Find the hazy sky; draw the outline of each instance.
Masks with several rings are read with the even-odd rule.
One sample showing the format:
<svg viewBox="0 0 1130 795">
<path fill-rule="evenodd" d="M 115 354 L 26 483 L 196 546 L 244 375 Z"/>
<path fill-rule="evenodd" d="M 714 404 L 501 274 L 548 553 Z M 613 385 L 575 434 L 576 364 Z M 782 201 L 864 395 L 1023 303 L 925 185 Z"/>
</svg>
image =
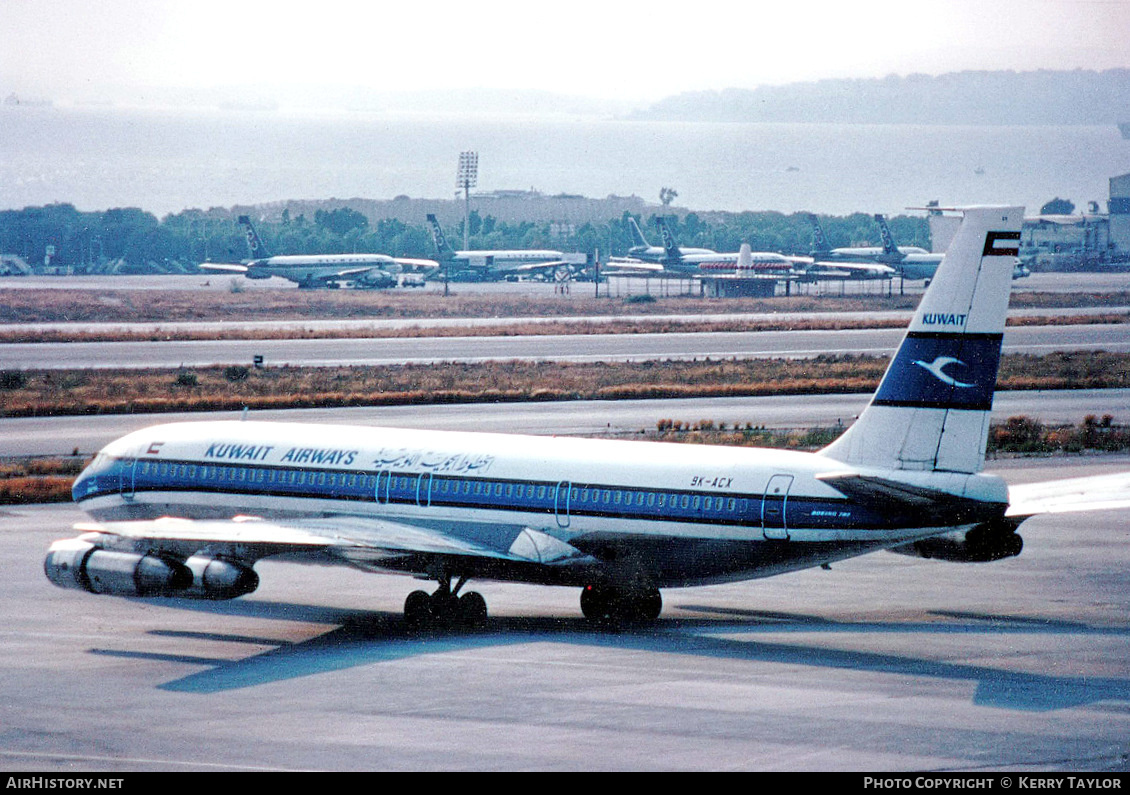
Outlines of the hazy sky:
<svg viewBox="0 0 1130 795">
<path fill-rule="evenodd" d="M 746 2 L 707 0 L 636 3 L 578 0 L 555 4 L 467 0 L 419 0 L 401 3 L 269 0 L 0 0 L 0 91 L 72 99 L 139 97 L 156 88 L 241 89 L 251 98 L 284 97 L 296 87 L 356 85 L 380 91 L 465 88 L 533 89 L 624 100 L 652 100 L 681 91 L 776 84 L 831 77 L 870 77 L 978 69 L 1104 69 L 1130 66 L 1130 3 L 1125 0 L 873 0 Z"/>
</svg>

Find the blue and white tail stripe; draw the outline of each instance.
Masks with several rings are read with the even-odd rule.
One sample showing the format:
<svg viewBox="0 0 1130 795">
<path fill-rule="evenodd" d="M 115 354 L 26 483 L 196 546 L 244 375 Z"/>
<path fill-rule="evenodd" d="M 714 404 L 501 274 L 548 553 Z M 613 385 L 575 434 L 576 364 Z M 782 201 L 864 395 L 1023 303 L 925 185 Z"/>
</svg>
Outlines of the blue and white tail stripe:
<svg viewBox="0 0 1130 795">
<path fill-rule="evenodd" d="M 982 468 L 999 362 L 1013 269 L 1023 215 L 1023 207 L 976 207 L 965 209 L 963 221 L 933 279 L 871 403 L 848 432 L 822 452 L 826 457 L 859 466 L 881 469 L 976 473 Z"/>
</svg>

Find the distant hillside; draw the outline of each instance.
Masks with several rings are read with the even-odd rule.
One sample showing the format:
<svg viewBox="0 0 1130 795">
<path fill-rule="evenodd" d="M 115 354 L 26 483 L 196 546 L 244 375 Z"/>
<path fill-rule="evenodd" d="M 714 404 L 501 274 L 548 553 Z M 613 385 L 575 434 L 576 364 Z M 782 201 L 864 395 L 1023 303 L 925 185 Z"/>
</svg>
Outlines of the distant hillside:
<svg viewBox="0 0 1130 795">
<path fill-rule="evenodd" d="M 667 98 L 646 109 L 635 113 L 629 118 L 643 120 L 851 123 L 906 123 L 976 125 L 995 124 L 1112 124 L 1130 120 L 1130 68 L 1101 71 L 970 71 L 933 76 L 916 74 L 875 79 L 833 79 L 779 86 L 686 93 Z"/>
</svg>

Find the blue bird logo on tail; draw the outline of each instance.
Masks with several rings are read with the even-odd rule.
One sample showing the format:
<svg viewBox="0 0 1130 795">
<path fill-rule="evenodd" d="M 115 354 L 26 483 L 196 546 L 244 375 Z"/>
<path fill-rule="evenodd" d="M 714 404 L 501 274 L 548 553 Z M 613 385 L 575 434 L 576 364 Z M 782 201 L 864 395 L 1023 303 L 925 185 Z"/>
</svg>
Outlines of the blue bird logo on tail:
<svg viewBox="0 0 1130 795">
<path fill-rule="evenodd" d="M 914 360 L 914 364 L 923 368 L 933 375 L 937 379 L 950 386 L 962 388 L 969 388 L 975 386 L 975 384 L 962 382 L 958 381 L 944 372 L 944 368 L 951 364 L 956 363 L 964 367 L 968 365 L 958 359 L 948 356 L 938 356 L 933 362 L 929 363 L 922 360 Z"/>
</svg>

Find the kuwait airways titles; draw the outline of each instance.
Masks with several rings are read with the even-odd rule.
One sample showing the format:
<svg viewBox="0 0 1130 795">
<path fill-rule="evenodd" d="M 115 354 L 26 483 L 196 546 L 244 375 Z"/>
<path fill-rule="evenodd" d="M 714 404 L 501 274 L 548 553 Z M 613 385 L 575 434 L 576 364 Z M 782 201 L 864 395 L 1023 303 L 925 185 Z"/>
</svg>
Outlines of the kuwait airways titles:
<svg viewBox="0 0 1130 795">
<path fill-rule="evenodd" d="M 945 313 L 926 313 L 922 316 L 924 325 L 945 325 L 949 326 L 962 327 L 966 323 L 967 314 Z"/>
<path fill-rule="evenodd" d="M 356 449 L 291 447 L 280 455 L 270 456 L 276 446 L 218 442 L 209 444 L 202 458 L 212 460 L 251 461 L 284 464 L 316 464 L 347 467 L 354 465 L 361 453 Z M 376 467 L 404 469 L 434 472 L 467 472 L 488 470 L 494 456 L 395 448 L 378 450 L 371 463 Z M 164 442 L 154 442 L 147 450 L 147 455 L 158 455 Z"/>
</svg>

